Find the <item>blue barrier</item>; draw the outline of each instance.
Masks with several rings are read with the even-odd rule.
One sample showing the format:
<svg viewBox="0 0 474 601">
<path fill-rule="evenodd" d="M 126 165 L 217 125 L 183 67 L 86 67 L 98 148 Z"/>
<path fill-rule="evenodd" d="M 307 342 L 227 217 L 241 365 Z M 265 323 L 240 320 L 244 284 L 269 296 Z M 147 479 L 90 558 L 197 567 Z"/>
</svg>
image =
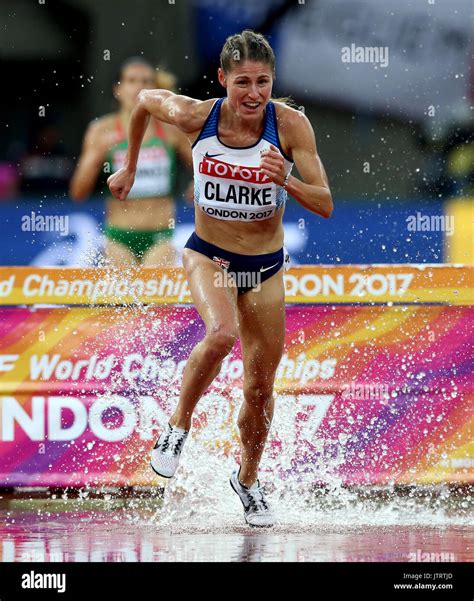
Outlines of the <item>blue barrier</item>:
<svg viewBox="0 0 474 601">
<path fill-rule="evenodd" d="M 305 210 L 293 199 L 288 202 L 284 220 L 285 226 L 285 242 L 294 264 L 315 263 L 439 263 L 443 261 L 444 231 L 410 231 L 408 222 L 418 214 L 429 218 L 443 216 L 443 203 L 419 201 L 349 201 L 336 199 L 333 216 L 329 219 L 324 219 Z M 41 199 L 21 199 L 2 203 L 3 230 L 0 251 L 0 265 L 90 265 L 103 245 L 104 201 L 96 198 L 78 206 L 68 199 L 46 202 Z M 194 209 L 179 202 L 177 213 L 175 243 L 178 248 L 183 246 L 193 227 Z M 53 231 L 48 231 L 44 222 L 46 216 L 59 218 Z"/>
</svg>

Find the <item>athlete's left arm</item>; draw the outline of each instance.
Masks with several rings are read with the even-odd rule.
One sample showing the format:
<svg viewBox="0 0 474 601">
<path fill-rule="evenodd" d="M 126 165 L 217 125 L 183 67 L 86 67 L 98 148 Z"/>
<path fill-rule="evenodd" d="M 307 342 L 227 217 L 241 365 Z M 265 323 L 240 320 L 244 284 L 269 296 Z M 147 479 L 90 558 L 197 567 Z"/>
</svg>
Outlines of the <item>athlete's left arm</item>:
<svg viewBox="0 0 474 601">
<path fill-rule="evenodd" d="M 312 212 L 327 218 L 331 216 L 333 209 L 333 202 L 326 173 L 317 151 L 315 135 L 311 124 L 303 112 L 290 109 L 282 115 L 284 136 L 302 181 L 290 175 L 286 189 L 303 207 Z M 283 157 L 278 149 L 272 145 L 271 149 L 262 153 L 261 169 L 273 181 L 279 185 L 283 185 L 285 176 Z"/>
</svg>

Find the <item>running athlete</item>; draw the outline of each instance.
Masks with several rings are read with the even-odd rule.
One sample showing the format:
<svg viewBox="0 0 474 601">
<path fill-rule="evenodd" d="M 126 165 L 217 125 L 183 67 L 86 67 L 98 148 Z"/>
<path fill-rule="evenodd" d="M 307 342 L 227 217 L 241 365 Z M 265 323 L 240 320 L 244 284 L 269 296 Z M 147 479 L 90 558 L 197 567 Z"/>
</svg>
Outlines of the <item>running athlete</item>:
<svg viewBox="0 0 474 601">
<path fill-rule="evenodd" d="M 327 178 L 317 152 L 313 128 L 303 113 L 271 99 L 272 85 L 275 74 L 274 54 L 267 40 L 260 34 L 246 30 L 227 39 L 221 53 L 218 79 L 228 94 L 223 98 L 202 101 L 161 90 L 146 90 L 140 93 L 131 118 L 129 151 L 124 168 L 108 179 L 111 192 L 124 201 L 133 184 L 139 147 L 150 115 L 175 125 L 188 135 L 193 147 L 196 231 L 189 238 L 183 253 L 183 263 L 194 302 L 206 326 L 205 337 L 193 350 L 185 367 L 178 405 L 152 451 L 151 468 L 164 477 L 174 476 L 191 425 L 193 412 L 197 402 L 219 372 L 223 360 L 240 337 L 244 367 L 244 399 L 238 418 L 241 442 L 241 466 L 231 474 L 230 484 L 244 505 L 244 516 L 248 524 L 261 527 L 274 525 L 274 516 L 258 479 L 258 469 L 274 412 L 273 388 L 276 371 L 282 355 L 285 335 L 285 304 L 282 266 L 284 262 L 282 218 L 288 192 L 307 210 L 323 217 L 330 217 L 333 205 Z M 221 269 L 234 278 L 235 286 L 219 286 Z M 294 163 L 302 180 L 289 174 Z"/>
<path fill-rule="evenodd" d="M 147 127 L 139 157 L 135 181 L 129 200 L 120 204 L 112 197 L 107 199 L 105 232 L 106 240 L 105 255 L 109 264 L 118 267 L 136 265 L 140 263 L 144 266 L 169 265 L 176 261 L 176 252 L 171 243 L 174 229 L 175 205 L 173 198 L 176 152 L 190 167 L 192 159 L 189 143 L 184 134 L 170 125 L 153 119 Z M 123 166 L 127 150 L 127 132 L 131 113 L 140 90 L 156 88 L 156 81 L 163 87 L 171 87 L 175 77 L 161 71 L 156 72 L 152 65 L 138 57 L 129 59 L 123 64 L 114 87 L 114 95 L 119 104 L 119 110 L 91 123 L 85 135 L 82 153 L 70 186 L 70 196 L 75 200 L 85 200 L 93 190 L 101 171 L 115 172 Z"/>
</svg>

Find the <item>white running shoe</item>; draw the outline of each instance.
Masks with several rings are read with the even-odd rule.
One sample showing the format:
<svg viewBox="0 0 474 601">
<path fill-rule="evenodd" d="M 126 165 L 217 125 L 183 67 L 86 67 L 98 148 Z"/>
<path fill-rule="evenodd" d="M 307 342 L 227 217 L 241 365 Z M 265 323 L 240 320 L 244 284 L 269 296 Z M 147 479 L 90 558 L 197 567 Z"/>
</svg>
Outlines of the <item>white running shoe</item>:
<svg viewBox="0 0 474 601">
<path fill-rule="evenodd" d="M 238 495 L 244 507 L 244 516 L 246 521 L 250 526 L 259 527 L 270 527 L 274 525 L 274 516 L 264 495 L 263 489 L 258 480 L 249 488 L 241 484 L 238 478 L 240 472 L 240 468 L 232 473 L 230 480 L 230 484 L 232 488 Z"/>
<path fill-rule="evenodd" d="M 189 432 L 181 428 L 175 427 L 169 424 L 161 434 L 151 454 L 151 468 L 159 475 L 166 478 L 171 478 L 174 474 L 178 466 L 182 449 Z"/>
</svg>

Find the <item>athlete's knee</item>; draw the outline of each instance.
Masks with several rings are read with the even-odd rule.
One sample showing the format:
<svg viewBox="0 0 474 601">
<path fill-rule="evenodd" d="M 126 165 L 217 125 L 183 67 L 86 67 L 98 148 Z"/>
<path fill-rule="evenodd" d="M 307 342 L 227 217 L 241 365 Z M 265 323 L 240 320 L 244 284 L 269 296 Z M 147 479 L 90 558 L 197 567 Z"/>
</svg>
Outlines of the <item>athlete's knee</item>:
<svg viewBox="0 0 474 601">
<path fill-rule="evenodd" d="M 252 408 L 261 409 L 265 407 L 271 403 L 273 399 L 273 380 L 267 382 L 260 380 L 253 380 L 244 384 L 244 398 L 246 403 Z"/>
<path fill-rule="evenodd" d="M 244 402 L 238 416 L 237 424 L 240 430 L 248 428 L 250 422 L 258 428 L 263 426 L 263 430 L 267 432 L 270 428 L 272 422 L 274 410 L 274 406 L 273 389 L 261 388 L 256 387 L 244 391 Z"/>
<path fill-rule="evenodd" d="M 207 331 L 204 341 L 205 351 L 207 357 L 212 360 L 221 360 L 230 353 L 238 337 L 238 329 L 229 324 L 216 324 Z"/>
</svg>

